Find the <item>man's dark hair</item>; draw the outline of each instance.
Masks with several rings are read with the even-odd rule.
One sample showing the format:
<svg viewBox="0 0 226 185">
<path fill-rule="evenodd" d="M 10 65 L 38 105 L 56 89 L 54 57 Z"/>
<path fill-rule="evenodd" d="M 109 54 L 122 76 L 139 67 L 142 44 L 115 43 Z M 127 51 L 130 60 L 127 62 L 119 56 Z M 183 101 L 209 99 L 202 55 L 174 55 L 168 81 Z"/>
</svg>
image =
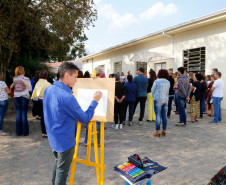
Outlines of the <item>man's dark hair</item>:
<svg viewBox="0 0 226 185">
<path fill-rule="evenodd" d="M 115 74 L 115 76 L 114 76 L 117 82 L 118 81 L 120 80 L 120 78 L 119 74 Z"/>
<path fill-rule="evenodd" d="M 133 76 L 131 75 L 127 75 L 127 78 L 128 82 L 132 82 L 133 78 Z"/>
<path fill-rule="evenodd" d="M 71 76 L 74 72 L 75 74 L 76 69 L 78 71 L 79 69 L 74 63 L 70 62 L 63 62 L 60 66 L 58 70 L 59 75 L 59 79 L 63 79 L 66 72 L 68 72 Z"/>
<path fill-rule="evenodd" d="M 90 74 L 87 70 L 84 74 L 83 78 L 90 78 Z"/>
<path fill-rule="evenodd" d="M 198 81 L 204 80 L 203 79 L 203 75 L 199 73 L 196 73 L 195 76 Z"/>
<path fill-rule="evenodd" d="M 218 69 L 216 68 L 211 69 L 214 70 L 216 72 L 218 72 Z"/>
<path fill-rule="evenodd" d="M 184 67 L 179 67 L 177 70 L 182 74 L 184 74 Z"/>
<path fill-rule="evenodd" d="M 216 73 L 220 78 L 221 76 L 222 75 L 220 71 L 217 71 Z"/>
<path fill-rule="evenodd" d="M 41 70 L 39 74 L 39 77 L 42 79 L 47 79 L 48 75 L 48 74 L 47 70 Z"/>
</svg>

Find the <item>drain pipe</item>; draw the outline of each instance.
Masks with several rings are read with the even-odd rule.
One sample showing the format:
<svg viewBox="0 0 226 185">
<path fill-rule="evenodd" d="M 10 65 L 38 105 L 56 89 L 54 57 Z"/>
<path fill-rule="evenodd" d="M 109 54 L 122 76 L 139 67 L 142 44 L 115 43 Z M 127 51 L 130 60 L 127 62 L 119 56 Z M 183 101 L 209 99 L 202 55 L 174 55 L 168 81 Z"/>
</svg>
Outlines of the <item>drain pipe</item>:
<svg viewBox="0 0 226 185">
<path fill-rule="evenodd" d="M 174 39 L 172 35 L 169 35 L 164 32 L 162 32 L 162 35 L 167 36 L 165 37 L 171 38 L 171 54 L 174 58 Z"/>
<path fill-rule="evenodd" d="M 162 36 L 163 35 L 171 39 L 171 54 L 174 59 L 174 67 L 173 71 L 177 71 L 176 70 L 178 66 L 177 65 L 176 59 L 174 55 L 174 37 L 171 35 L 169 35 L 164 32 L 162 32 Z"/>
</svg>

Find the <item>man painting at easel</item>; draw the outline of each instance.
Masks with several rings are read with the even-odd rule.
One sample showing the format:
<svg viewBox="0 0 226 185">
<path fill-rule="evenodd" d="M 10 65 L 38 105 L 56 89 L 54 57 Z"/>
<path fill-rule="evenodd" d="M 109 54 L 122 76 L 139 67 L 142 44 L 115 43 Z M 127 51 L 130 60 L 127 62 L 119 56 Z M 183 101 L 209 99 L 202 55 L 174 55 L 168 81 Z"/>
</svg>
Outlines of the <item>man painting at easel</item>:
<svg viewBox="0 0 226 185">
<path fill-rule="evenodd" d="M 52 185 L 65 185 L 67 176 L 68 174 L 74 153 L 74 148 L 76 143 L 74 137 L 75 133 L 76 120 L 87 125 L 92 117 L 93 117 L 95 108 L 97 107 L 98 103 L 102 96 L 102 92 L 98 91 L 94 94 L 94 98 L 86 112 L 84 112 L 73 95 L 71 89 L 77 81 L 78 71 L 78 67 L 72 63 L 67 62 L 63 62 L 59 68 L 59 81 L 57 81 L 51 86 L 46 89 L 43 98 L 44 117 L 48 136 L 49 143 L 53 151 L 54 157 L 54 161 L 52 181 Z"/>
</svg>

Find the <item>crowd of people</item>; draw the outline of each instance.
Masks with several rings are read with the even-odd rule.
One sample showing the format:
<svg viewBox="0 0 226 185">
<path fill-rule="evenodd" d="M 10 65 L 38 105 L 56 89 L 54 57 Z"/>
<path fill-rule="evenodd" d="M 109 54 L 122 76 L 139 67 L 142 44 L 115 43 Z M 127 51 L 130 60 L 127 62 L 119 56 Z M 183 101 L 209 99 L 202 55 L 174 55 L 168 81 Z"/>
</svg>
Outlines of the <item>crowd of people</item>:
<svg viewBox="0 0 226 185">
<path fill-rule="evenodd" d="M 31 80 L 25 76 L 25 71 L 22 66 L 18 66 L 15 70 L 15 76 L 13 79 L 13 83 L 9 88 L 4 81 L 4 74 L 0 71 L 0 136 L 8 135 L 3 130 L 3 121 L 9 104 L 8 99 L 9 93 L 13 96 L 16 109 L 16 135 L 29 136 L 29 126 L 27 118 L 28 107 L 30 95 L 33 103 L 32 110 L 33 116 L 40 120 L 41 130 L 43 139 L 48 137 L 50 146 L 53 150 L 54 160 L 53 175 L 52 180 L 53 184 L 65 184 L 68 173 L 74 152 L 76 128 L 76 122 L 83 122 L 86 126 L 86 134 L 84 144 L 87 145 L 87 141 L 88 123 L 93 116 L 95 110 L 102 95 L 100 91 L 96 92 L 88 109 L 84 112 L 79 105 L 72 93 L 72 88 L 78 78 L 91 78 L 90 74 L 87 70 L 84 74 L 73 63 L 64 62 L 59 68 L 58 78 L 53 85 L 53 80 L 49 75 L 48 71 L 44 70 L 38 71 Z M 145 114 L 146 100 L 148 107 L 148 111 L 147 122 L 155 122 L 156 129 L 153 135 L 155 137 L 166 136 L 167 122 L 171 115 L 172 109 L 172 102 L 174 101 L 176 107 L 175 114 L 179 114 L 179 122 L 174 124 L 177 126 L 185 126 L 189 120 L 194 123 L 203 118 L 203 114 L 213 117 L 212 125 L 222 121 L 221 110 L 221 101 L 223 98 L 223 91 L 224 83 L 221 77 L 221 72 L 214 68 L 211 75 L 205 75 L 204 72 L 194 73 L 187 73 L 186 68 L 180 67 L 174 74 L 172 70 L 160 69 L 157 74 L 152 68 L 149 72 L 149 79 L 144 73 L 144 68 L 140 67 L 137 71 L 137 75 L 133 78 L 129 70 L 126 77 L 124 73 L 118 74 L 110 74 L 108 78 L 115 78 L 115 94 L 114 117 L 114 129 L 122 129 L 126 122 L 127 108 L 129 113 L 128 118 L 128 125 L 131 126 L 136 123 L 133 120 L 137 105 L 140 104 L 140 110 L 137 124 L 142 125 Z M 105 78 L 105 73 L 100 67 L 96 67 L 96 78 Z M 187 120 L 187 116 L 185 110 L 188 103 L 190 104 L 190 111 L 191 119 Z M 100 147 L 100 122 L 96 122 L 98 134 L 98 144 Z M 162 125 L 162 131 L 159 130 Z"/>
<path fill-rule="evenodd" d="M 215 124 L 222 121 L 221 112 L 221 101 L 223 98 L 223 93 L 224 83 L 221 77 L 221 72 L 216 68 L 212 69 L 212 75 L 205 75 L 204 71 L 199 72 L 194 74 L 193 72 L 188 73 L 186 69 L 187 68 L 179 67 L 177 72 L 173 73 L 173 69 L 167 70 L 163 69 L 159 70 L 157 75 L 153 69 L 150 69 L 148 79 L 144 73 L 144 68 L 140 68 L 136 71 L 138 75 L 134 78 L 128 73 L 127 78 L 124 77 L 124 73 L 121 73 L 121 77 L 116 74 L 111 74 L 110 77 L 116 77 L 115 102 L 115 119 L 119 114 L 120 121 L 118 127 L 118 119 L 116 119 L 114 129 L 122 128 L 122 125 L 125 125 L 126 115 L 128 104 L 129 106 L 129 113 L 128 124 L 132 126 L 133 116 L 139 102 L 140 104 L 140 113 L 138 121 L 138 124 L 142 124 L 144 116 L 146 100 L 148 107 L 148 117 L 147 122 L 156 122 L 156 132 L 152 135 L 156 137 L 166 136 L 167 118 L 170 119 L 172 108 L 172 102 L 174 101 L 176 107 L 175 114 L 179 114 L 179 122 L 174 124 L 177 126 L 186 126 L 188 121 L 194 123 L 203 118 L 203 113 L 214 118 L 210 123 Z M 190 119 L 187 121 L 186 104 L 190 104 Z M 160 132 L 160 127 L 162 121 L 162 132 Z M 117 105 L 121 103 L 121 106 Z M 124 88 L 121 86 L 124 85 Z"/>
<path fill-rule="evenodd" d="M 172 102 L 176 107 L 175 114 L 179 114 L 179 122 L 174 124 L 177 126 L 185 126 L 189 122 L 194 123 L 203 118 L 203 114 L 213 117 L 212 125 L 222 121 L 221 112 L 221 101 L 223 98 L 223 91 L 224 83 L 221 77 L 221 72 L 216 68 L 212 69 L 212 75 L 205 75 L 204 71 L 196 73 L 191 72 L 187 72 L 186 68 L 180 67 L 174 74 L 172 69 L 168 70 L 162 69 L 158 71 L 158 75 L 152 68 L 149 72 L 149 79 L 144 72 L 144 68 L 140 67 L 137 71 L 137 76 L 133 77 L 128 70 L 126 77 L 123 73 L 110 74 L 108 78 L 116 78 L 115 91 L 114 124 L 113 129 L 121 129 L 126 123 L 127 108 L 128 110 L 128 124 L 130 127 L 133 123 L 133 118 L 137 105 L 140 104 L 140 111 L 137 123 L 141 125 L 144 118 L 146 102 L 147 101 L 148 110 L 147 121 L 156 123 L 156 131 L 153 135 L 158 137 L 162 136 L 166 136 L 167 118 L 170 119 L 172 108 Z M 32 104 L 32 113 L 40 122 L 42 134 L 44 138 L 48 137 L 46 132 L 43 109 L 43 95 L 46 88 L 54 83 L 47 70 L 38 71 L 34 74 L 31 80 L 25 76 L 25 71 L 22 66 L 18 66 L 15 70 L 15 76 L 13 80 L 13 84 L 9 88 L 3 80 L 4 75 L 2 71 L 0 74 L 0 107 L 1 111 L 0 118 L 0 135 L 7 135 L 3 130 L 3 120 L 7 110 L 8 104 L 8 93 L 13 96 L 16 109 L 16 136 L 22 135 L 27 136 L 29 133 L 29 126 L 27 120 L 28 103 L 31 94 Z M 105 74 L 101 67 L 96 67 L 96 76 L 99 78 L 105 78 Z M 91 74 L 87 71 L 83 74 L 83 71 L 78 70 L 78 78 L 91 78 Z M 186 110 L 186 104 L 190 104 L 190 119 L 187 121 Z M 98 142 L 100 145 L 100 123 L 97 121 Z M 87 138 L 88 126 L 84 143 L 87 145 Z M 160 134 L 160 127 L 162 121 L 162 131 Z"/>
</svg>

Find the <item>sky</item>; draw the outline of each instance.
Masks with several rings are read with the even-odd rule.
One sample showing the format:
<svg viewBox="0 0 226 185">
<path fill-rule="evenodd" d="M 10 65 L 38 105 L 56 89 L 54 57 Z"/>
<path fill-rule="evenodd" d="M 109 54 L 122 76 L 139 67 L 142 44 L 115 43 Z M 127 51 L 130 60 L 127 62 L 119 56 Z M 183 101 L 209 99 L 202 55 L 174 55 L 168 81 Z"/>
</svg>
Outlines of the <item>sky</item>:
<svg viewBox="0 0 226 185">
<path fill-rule="evenodd" d="M 89 30 L 85 31 L 88 38 L 88 41 L 85 42 L 86 48 L 90 54 L 99 52 L 110 47 L 135 39 L 172 26 L 206 15 L 226 8 L 226 0 L 155 0 L 94 0 L 96 8 L 98 12 L 98 18 L 94 23 L 95 27 L 89 27 Z"/>
</svg>

